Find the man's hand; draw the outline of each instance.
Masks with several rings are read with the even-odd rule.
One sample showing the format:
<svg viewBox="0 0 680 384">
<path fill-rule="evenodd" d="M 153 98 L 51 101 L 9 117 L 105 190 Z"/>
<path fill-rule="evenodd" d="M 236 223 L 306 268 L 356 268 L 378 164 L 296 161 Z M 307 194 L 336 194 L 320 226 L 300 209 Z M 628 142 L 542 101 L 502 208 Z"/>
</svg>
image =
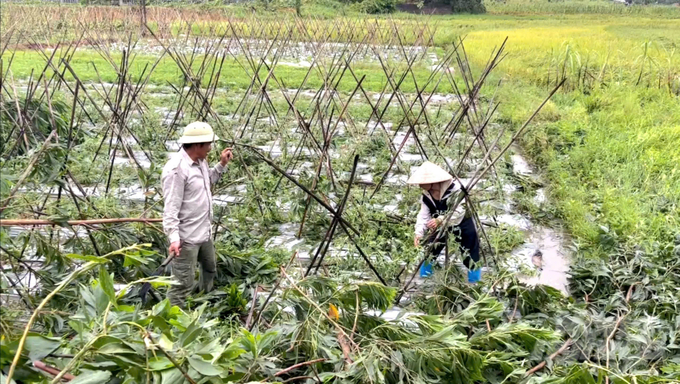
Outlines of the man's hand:
<svg viewBox="0 0 680 384">
<path fill-rule="evenodd" d="M 437 219 L 432 219 L 427 223 L 427 227 L 432 230 L 436 229 L 438 227 L 439 223 Z"/>
<path fill-rule="evenodd" d="M 181 251 L 181 248 L 180 241 L 172 242 L 169 248 L 169 254 L 172 255 L 179 256 Z"/>
<path fill-rule="evenodd" d="M 419 236 L 415 236 L 414 241 L 414 246 L 417 247 L 419 246 L 420 242 L 420 238 Z"/>
<path fill-rule="evenodd" d="M 221 153 L 220 158 L 220 162 L 223 167 L 227 165 L 232 159 L 233 157 L 232 148 L 225 148 Z"/>
</svg>

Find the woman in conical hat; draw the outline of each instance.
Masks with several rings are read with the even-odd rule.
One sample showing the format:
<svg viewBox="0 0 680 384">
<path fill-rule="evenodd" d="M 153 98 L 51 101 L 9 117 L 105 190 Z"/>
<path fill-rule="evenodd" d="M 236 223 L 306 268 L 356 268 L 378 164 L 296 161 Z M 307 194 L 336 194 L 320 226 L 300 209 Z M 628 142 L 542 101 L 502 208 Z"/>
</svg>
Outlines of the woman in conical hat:
<svg viewBox="0 0 680 384">
<path fill-rule="evenodd" d="M 406 183 L 419 185 L 423 191 L 421 202 L 421 208 L 416 221 L 414 245 L 419 246 L 421 240 L 427 231 L 434 231 L 443 224 L 443 220 L 447 213 L 449 203 L 453 204 L 455 200 L 454 196 L 462 192 L 462 188 L 457 188 L 452 176 L 442 168 L 431 162 L 425 161 L 412 175 Z M 452 227 L 433 240 L 430 257 L 435 259 L 445 247 L 449 232 L 454 233 L 463 257 L 463 261 L 468 270 L 468 282 L 477 283 L 481 277 L 481 270 L 475 265 L 479 260 L 479 239 L 472 219 L 460 203 L 447 223 Z M 421 277 L 426 277 L 432 274 L 432 267 L 431 260 L 426 260 L 421 267 L 420 273 Z"/>
</svg>

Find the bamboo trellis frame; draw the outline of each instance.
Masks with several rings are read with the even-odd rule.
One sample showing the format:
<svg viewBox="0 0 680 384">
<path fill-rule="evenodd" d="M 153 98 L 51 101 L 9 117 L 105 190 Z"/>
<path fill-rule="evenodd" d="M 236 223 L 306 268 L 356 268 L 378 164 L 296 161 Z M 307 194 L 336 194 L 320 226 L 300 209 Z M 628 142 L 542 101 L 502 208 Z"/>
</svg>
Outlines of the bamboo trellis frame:
<svg viewBox="0 0 680 384">
<path fill-rule="evenodd" d="M 20 147 L 31 151 L 31 137 L 37 137 L 27 106 L 33 103 L 50 105 L 51 126 L 56 129 L 51 101 L 57 92 L 72 100 L 66 150 L 72 147 L 73 129 L 80 128 L 82 119 L 104 122 L 103 133 L 93 157 L 109 156 L 107 170 L 92 189 L 93 194 L 103 184 L 104 195 L 109 195 L 119 149 L 131 160 L 140 175 L 146 172 L 138 160 L 131 145 L 139 147 L 150 162 L 156 160 L 152 152 L 138 137 L 132 116 L 143 116 L 149 109 L 143 99 L 154 72 L 162 60 L 170 60 L 182 76 L 179 84 L 168 84 L 174 94 L 174 115 L 163 137 L 165 141 L 175 135 L 183 117 L 211 121 L 219 135 L 241 150 L 235 153 L 244 168 L 248 187 L 261 214 L 270 209 L 262 199 L 289 181 L 305 195 L 305 205 L 297 236 L 302 236 L 306 218 L 319 204 L 330 216 L 331 222 L 305 273 L 318 272 L 333 240 L 338 226 L 380 282 L 390 284 L 375 268 L 373 259 L 362 244 L 357 223 L 352 223 L 345 214 L 352 204 L 359 209 L 374 198 L 395 168 L 402 173 L 408 168 L 399 158 L 412 137 L 422 159 L 442 160 L 465 192 L 452 209 L 464 200 L 484 238 L 489 241 L 480 220 L 477 203 L 470 192 L 488 173 L 498 177 L 495 165 L 526 128 L 531 119 L 508 140 L 500 129 L 491 143 L 485 137 L 498 105 L 494 100 L 482 103 L 479 96 L 491 73 L 505 55 L 505 41 L 492 54 L 479 75 L 475 77 L 462 38 L 431 68 L 425 83 L 418 83 L 416 71 L 434 44 L 436 25 L 428 22 L 407 24 L 390 20 L 353 20 L 287 19 L 273 20 L 217 18 L 206 33 L 191 34 L 201 15 L 178 12 L 179 32 L 171 33 L 166 19 L 151 11 L 147 17 L 155 26 L 145 40 L 131 31 L 119 32 L 97 30 L 90 18 L 77 22 L 77 39 L 50 49 L 25 31 L 8 30 L 3 36 L 15 43 L 26 38 L 45 60 L 42 72 L 30 80 L 22 100 L 11 71 L 11 61 L 18 46 L 8 43 L 0 48 L 2 57 L 10 57 L 9 70 L 0 76 L 0 112 L 8 112 L 4 102 L 9 99 L 20 113 L 11 119 L 12 130 L 7 137 L 16 139 L 12 147 L 3 147 L 3 156 L 9 160 Z M 352 137 L 372 137 L 376 130 L 385 138 L 391 159 L 369 197 L 359 201 L 351 195 L 359 160 L 356 156 L 341 200 L 336 202 L 317 187 L 324 172 L 335 192 L 344 178 L 334 164 L 331 149 L 341 123 Z M 92 225 L 131 222 L 160 222 L 154 218 L 89 218 L 84 216 L 84 206 L 98 212 L 90 195 L 68 168 L 67 156 L 58 188 L 57 201 L 62 198 L 62 191 L 68 192 L 81 217 L 77 220 L 67 220 L 68 225 L 84 225 L 94 249 L 100 254 L 92 230 L 103 230 Z M 238 123 L 231 126 L 216 108 L 217 94 L 222 90 L 223 68 L 227 59 L 236 62 L 250 81 L 230 116 Z M 275 133 L 268 136 L 274 142 L 294 137 L 298 143 L 284 164 L 279 164 L 263 151 L 250 143 L 258 121 L 264 118 L 271 123 Z M 97 81 L 87 83 L 71 64 L 77 50 L 85 45 L 98 54 L 117 76 L 113 84 L 106 84 L 97 67 L 93 65 Z M 300 45 L 310 46 L 311 62 L 300 85 L 291 90 L 278 72 L 287 53 Z M 261 190 L 243 152 L 253 152 L 281 176 L 273 191 Z M 443 126 L 433 121 L 433 96 L 445 85 L 451 87 L 457 107 Z M 385 81 L 381 91 L 370 94 L 364 85 L 365 76 L 359 64 L 366 55 L 374 58 Z M 158 56 L 137 75 L 131 72 L 140 56 L 137 44 L 154 42 L 160 48 Z M 470 132 L 470 141 L 463 143 L 464 152 L 453 161 L 445 156 L 454 137 L 462 131 Z M 293 176 L 292 171 L 304 158 L 313 162 L 313 178 L 308 186 Z M 39 219 L 39 208 L 35 219 L 1 220 L 0 226 L 23 225 L 28 226 L 59 225 L 59 221 Z M 467 185 L 462 180 L 463 166 L 476 150 L 484 156 Z M 363 101 L 370 107 L 370 116 L 363 127 L 350 108 Z M 321 85 L 308 102 L 303 96 L 313 75 L 320 79 Z M 402 120 L 392 127 L 386 120 L 387 111 L 396 109 Z M 108 43 L 111 39 L 125 42 L 120 57 L 114 53 Z M 274 97 L 285 100 L 286 112 L 275 109 Z M 342 91 L 342 82 L 352 84 L 350 92 Z M 402 127 L 406 129 L 403 139 L 395 145 L 396 136 L 403 133 Z M 404 286 L 399 298 L 408 290 L 412 277 Z M 415 92 L 405 90 L 405 84 L 413 84 Z M 284 125 L 293 126 L 294 133 L 288 133 Z M 109 23 L 116 18 L 104 12 Z M 49 200 L 47 195 L 42 204 L 43 209 Z"/>
</svg>

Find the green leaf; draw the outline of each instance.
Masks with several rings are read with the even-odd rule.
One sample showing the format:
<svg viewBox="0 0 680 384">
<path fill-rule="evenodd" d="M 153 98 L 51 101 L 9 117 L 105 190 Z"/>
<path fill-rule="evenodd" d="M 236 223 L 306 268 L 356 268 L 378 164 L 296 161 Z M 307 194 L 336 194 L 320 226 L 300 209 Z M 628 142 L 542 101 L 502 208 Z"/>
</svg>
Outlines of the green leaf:
<svg viewBox="0 0 680 384">
<path fill-rule="evenodd" d="M 244 350 L 251 353 L 256 357 L 258 352 L 257 345 L 255 338 L 247 329 L 243 328 L 242 331 L 243 336 L 240 338 L 240 342 Z"/>
<path fill-rule="evenodd" d="M 680 364 L 669 364 L 661 368 L 661 371 L 668 375 L 672 374 L 676 374 L 680 375 Z"/>
<path fill-rule="evenodd" d="M 90 255 L 68 254 L 64 255 L 70 259 L 99 263 L 105 264 L 104 263 L 109 263 L 109 259 L 103 257 Z"/>
<path fill-rule="evenodd" d="M 182 335 L 179 340 L 180 344 L 185 347 L 195 340 L 202 332 L 203 330 L 201 327 L 197 326 L 195 322 L 192 322 L 186 330 Z"/>
<path fill-rule="evenodd" d="M 278 333 L 277 331 L 267 331 L 261 338 L 258 342 L 259 353 L 266 353 L 274 343 L 277 339 Z"/>
<path fill-rule="evenodd" d="M 182 373 L 177 368 L 173 368 L 175 369 L 162 371 L 161 374 L 161 379 L 160 384 L 185 384 L 186 380 Z"/>
<path fill-rule="evenodd" d="M 207 341 L 198 346 L 195 350 L 195 353 L 201 355 L 213 355 L 211 356 L 219 355 L 226 348 L 224 341 L 219 338 L 214 338 Z"/>
<path fill-rule="evenodd" d="M 68 383 L 75 384 L 99 384 L 106 383 L 111 376 L 111 371 L 93 371 L 91 372 L 87 372 L 83 373 L 74 379 Z"/>
<path fill-rule="evenodd" d="M 93 343 L 93 347 L 100 351 L 102 353 L 111 353 L 111 351 L 115 351 L 118 353 L 143 354 L 145 349 L 143 343 L 140 341 L 130 341 L 107 335 L 108 336 L 101 336 Z"/>
<path fill-rule="evenodd" d="M 131 254 L 126 254 L 124 258 L 124 267 L 135 266 L 137 266 L 148 263 L 148 259 L 146 259 L 135 253 L 129 253 Z"/>
<path fill-rule="evenodd" d="M 130 313 L 135 313 L 133 312 L 137 309 L 133 306 L 127 305 L 119 305 L 117 308 L 118 311 Z"/>
<path fill-rule="evenodd" d="M 112 355 L 106 354 L 108 355 L 102 355 L 110 359 L 114 362 L 120 367 L 130 368 L 135 367 L 145 369 L 146 363 L 139 355 L 129 354 L 125 355 L 121 354 L 116 355 Z"/>
<path fill-rule="evenodd" d="M 98 352 L 101 354 L 115 355 L 128 354 L 134 354 L 136 351 L 132 350 L 124 344 L 120 343 L 110 343 L 105 345 L 98 349 Z"/>
<path fill-rule="evenodd" d="M 168 338 L 165 334 L 161 334 L 161 336 L 159 339 L 159 346 L 165 350 L 173 350 L 174 345 L 173 341 Z"/>
<path fill-rule="evenodd" d="M 93 288 L 93 295 L 95 299 L 95 307 L 97 315 L 102 315 L 111 302 L 110 298 L 105 291 L 104 287 L 100 284 L 97 278 L 94 282 L 96 283 L 96 287 Z"/>
<path fill-rule="evenodd" d="M 166 317 L 168 313 L 171 306 L 170 305 L 169 300 L 165 299 L 164 300 L 155 305 L 152 309 L 152 315 L 155 316 Z"/>
<path fill-rule="evenodd" d="M 25 350 L 29 352 L 28 358 L 32 361 L 41 360 L 59 348 L 61 344 L 61 339 L 57 338 L 51 338 L 36 334 L 29 334 L 25 343 Z"/>
<path fill-rule="evenodd" d="M 165 370 L 174 366 L 173 364 L 167 357 L 163 356 L 157 356 L 149 360 L 149 364 L 150 370 L 154 371 L 158 371 Z"/>
<path fill-rule="evenodd" d="M 224 351 L 221 356 L 223 356 L 227 358 L 228 359 L 233 360 L 240 356 L 242 354 L 246 352 L 246 350 L 242 348 L 240 344 L 235 342 L 228 342 L 227 345 L 228 345 Z"/>
<path fill-rule="evenodd" d="M 114 306 L 116 306 L 116 296 L 115 292 L 113 279 L 104 266 L 100 266 L 99 273 L 99 282 L 101 287 L 106 295 Z"/>
<path fill-rule="evenodd" d="M 199 357 L 188 357 L 188 362 L 196 371 L 202 375 L 207 376 L 216 376 L 221 374 L 224 370 L 219 369 L 215 366 Z"/>
<path fill-rule="evenodd" d="M 173 277 L 169 276 L 155 276 L 157 277 L 147 278 L 144 281 L 150 283 L 154 289 L 157 289 L 161 287 L 166 287 L 172 285 L 177 284 Z"/>
</svg>

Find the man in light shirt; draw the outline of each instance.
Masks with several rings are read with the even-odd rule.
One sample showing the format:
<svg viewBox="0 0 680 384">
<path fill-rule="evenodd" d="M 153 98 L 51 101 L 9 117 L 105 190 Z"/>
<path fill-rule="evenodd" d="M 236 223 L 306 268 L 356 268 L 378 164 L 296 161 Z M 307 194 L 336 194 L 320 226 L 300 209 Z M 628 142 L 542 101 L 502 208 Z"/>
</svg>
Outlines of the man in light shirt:
<svg viewBox="0 0 680 384">
<path fill-rule="evenodd" d="M 186 298 L 195 287 L 195 272 L 196 264 L 200 264 L 200 277 L 198 287 L 201 291 L 208 292 L 212 289 L 216 268 L 215 252 L 211 234 L 213 215 L 211 185 L 219 181 L 226 166 L 233 157 L 230 147 L 223 150 L 220 156 L 220 162 L 210 169 L 206 158 L 211 149 L 211 143 L 218 139 L 209 124 L 202 122 L 193 122 L 186 127 L 182 137 L 177 141 L 182 145 L 182 149 L 164 165 L 161 178 L 164 200 L 163 228 L 170 242 L 169 253 L 176 256 L 172 262 L 172 273 L 179 284 L 169 287 L 168 298 L 172 305 L 184 307 Z"/>
</svg>

